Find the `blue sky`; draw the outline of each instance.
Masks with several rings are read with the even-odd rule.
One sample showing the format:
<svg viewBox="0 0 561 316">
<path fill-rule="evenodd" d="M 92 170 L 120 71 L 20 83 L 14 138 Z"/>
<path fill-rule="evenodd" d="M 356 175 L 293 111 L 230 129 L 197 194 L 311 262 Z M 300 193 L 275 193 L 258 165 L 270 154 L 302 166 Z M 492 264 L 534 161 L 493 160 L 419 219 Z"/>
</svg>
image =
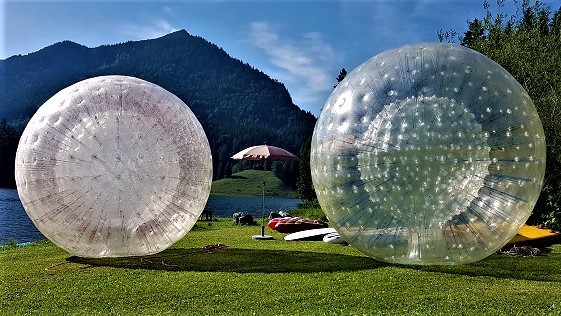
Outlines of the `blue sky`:
<svg viewBox="0 0 561 316">
<path fill-rule="evenodd" d="M 25 55 L 57 42 L 70 40 L 90 47 L 158 37 L 176 30 L 185 29 L 191 34 L 200 36 L 221 47 L 233 57 L 246 62 L 285 84 L 295 104 L 317 116 L 330 93 L 341 68 L 351 70 L 369 58 L 385 50 L 407 44 L 425 41 L 438 41 L 437 30 L 457 29 L 462 34 L 466 29 L 468 20 L 484 17 L 483 0 L 319 0 L 219 1 L 213 0 L 185 1 L 54 1 L 0 1 L 0 60 L 18 54 Z M 516 15 L 516 7 L 512 0 L 506 0 L 505 12 Z M 561 6 L 561 0 L 543 1 L 555 10 Z"/>
</svg>

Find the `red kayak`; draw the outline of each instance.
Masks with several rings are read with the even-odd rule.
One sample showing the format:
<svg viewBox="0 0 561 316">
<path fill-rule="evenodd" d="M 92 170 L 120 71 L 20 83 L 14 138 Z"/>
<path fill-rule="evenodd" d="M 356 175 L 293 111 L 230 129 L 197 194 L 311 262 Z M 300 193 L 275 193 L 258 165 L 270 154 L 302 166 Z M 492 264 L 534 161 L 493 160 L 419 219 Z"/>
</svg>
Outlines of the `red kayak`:
<svg viewBox="0 0 561 316">
<path fill-rule="evenodd" d="M 280 220 L 276 222 L 275 226 L 275 230 L 281 233 L 292 233 L 310 229 L 327 228 L 329 224 L 316 220 L 296 218 L 292 218 L 287 220 Z"/>
<path fill-rule="evenodd" d="M 275 227 L 278 222 L 285 222 L 289 220 L 290 219 L 294 219 L 291 217 L 277 217 L 279 218 L 274 218 L 269 221 L 268 226 L 270 229 L 275 230 Z"/>
</svg>

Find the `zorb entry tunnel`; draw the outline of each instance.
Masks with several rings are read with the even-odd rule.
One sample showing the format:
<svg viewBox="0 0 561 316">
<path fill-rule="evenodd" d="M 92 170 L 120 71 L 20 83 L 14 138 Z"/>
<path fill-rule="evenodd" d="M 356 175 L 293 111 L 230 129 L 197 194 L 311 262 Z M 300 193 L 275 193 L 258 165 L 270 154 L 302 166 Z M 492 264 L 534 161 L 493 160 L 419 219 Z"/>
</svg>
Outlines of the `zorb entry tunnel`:
<svg viewBox="0 0 561 316">
<path fill-rule="evenodd" d="M 162 251 L 180 239 L 192 228 L 202 211 L 209 196 L 212 177 L 212 164 L 209 144 L 201 125 L 189 108 L 177 97 L 159 86 L 137 78 L 122 76 L 102 76 L 81 81 L 62 90 L 43 104 L 31 119 L 21 137 L 16 156 L 16 180 L 19 196 L 28 215 L 43 235 L 62 248 L 75 255 L 85 257 L 112 257 L 146 255 Z"/>
<path fill-rule="evenodd" d="M 380 261 L 403 264 L 459 264 L 477 261 L 497 251 L 513 237 L 528 218 L 540 193 L 545 169 L 545 139 L 541 123 L 532 101 L 521 85 L 504 69 L 486 56 L 462 46 L 438 43 L 420 43 L 384 52 L 370 59 L 355 69 L 338 85 L 325 104 L 314 130 L 311 152 L 312 179 L 321 206 L 329 220 L 344 239 L 364 253 Z"/>
</svg>

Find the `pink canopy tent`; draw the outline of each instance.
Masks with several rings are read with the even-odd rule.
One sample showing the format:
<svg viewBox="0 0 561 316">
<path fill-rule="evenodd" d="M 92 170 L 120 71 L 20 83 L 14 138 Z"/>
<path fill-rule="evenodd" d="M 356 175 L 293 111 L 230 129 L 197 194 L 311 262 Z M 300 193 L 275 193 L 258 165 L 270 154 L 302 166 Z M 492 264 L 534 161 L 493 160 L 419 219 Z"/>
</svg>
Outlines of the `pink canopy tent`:
<svg viewBox="0 0 561 316">
<path fill-rule="evenodd" d="M 298 157 L 288 151 L 278 147 L 267 145 L 259 145 L 247 148 L 235 154 L 231 158 L 235 160 L 258 161 L 281 161 L 298 160 Z M 265 195 L 265 181 L 263 181 L 263 199 L 262 218 L 261 235 L 254 235 L 253 238 L 256 239 L 272 239 L 272 236 L 264 235 L 264 231 Z"/>
<path fill-rule="evenodd" d="M 277 161 L 298 160 L 298 157 L 288 151 L 278 147 L 267 145 L 260 145 L 247 148 L 239 152 L 230 158 L 236 160 L 259 161 Z"/>
</svg>

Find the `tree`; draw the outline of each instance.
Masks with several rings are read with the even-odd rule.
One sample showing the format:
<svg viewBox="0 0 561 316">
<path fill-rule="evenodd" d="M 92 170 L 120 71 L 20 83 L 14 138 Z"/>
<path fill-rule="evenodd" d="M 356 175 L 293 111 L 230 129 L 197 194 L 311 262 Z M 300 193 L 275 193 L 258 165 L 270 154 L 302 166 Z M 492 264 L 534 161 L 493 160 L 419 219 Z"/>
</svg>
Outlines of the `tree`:
<svg viewBox="0 0 561 316">
<path fill-rule="evenodd" d="M 299 173 L 298 180 L 296 184 L 297 192 L 300 199 L 304 200 L 308 204 L 314 206 L 318 204 L 317 196 L 314 188 L 311 175 L 310 162 L 311 140 L 311 136 L 302 148 L 300 154 L 299 169 Z M 347 74 L 346 68 L 342 68 L 337 78 L 336 77 L 337 83 L 332 88 L 336 88 L 338 84 L 344 80 Z"/>
<path fill-rule="evenodd" d="M 228 161 L 225 168 L 224 172 L 224 176 L 227 177 L 231 177 L 232 175 L 232 165 L 231 161 Z"/>
<path fill-rule="evenodd" d="M 19 138 L 19 136 L 14 128 L 8 123 L 6 119 L 2 119 L 0 122 L 0 167 L 0 187 L 7 187 L 11 188 L 15 187 L 14 168 L 15 170 L 15 159 Z"/>
<path fill-rule="evenodd" d="M 337 83 L 332 87 L 334 88 L 346 77 L 347 73 L 346 69 L 344 68 L 342 68 L 337 78 L 336 77 Z"/>
<path fill-rule="evenodd" d="M 482 25 L 481 21 L 476 18 L 473 21 L 468 24 L 468 31 L 466 31 L 462 40 L 462 45 L 466 46 L 470 46 L 471 45 L 477 41 L 483 39 L 484 33 L 483 25 Z"/>
<path fill-rule="evenodd" d="M 297 184 L 297 192 L 300 199 L 304 200 L 308 203 L 317 203 L 317 196 L 313 184 L 311 176 L 310 161 L 311 141 L 311 137 L 305 144 L 300 154 L 299 167 L 300 172 Z"/>
<path fill-rule="evenodd" d="M 437 37 L 438 36 L 440 42 L 444 42 L 445 41 L 448 43 L 454 42 L 454 39 L 457 35 L 457 31 L 455 30 L 449 30 L 444 32 L 443 30 L 439 30 L 437 33 Z"/>
<path fill-rule="evenodd" d="M 522 0 L 519 10 L 523 15 L 509 17 L 502 13 L 497 14 L 493 17 L 489 4 L 485 1 L 484 6 L 487 12 L 482 24 L 477 18 L 468 23 L 468 30 L 460 40 L 462 45 L 481 52 L 501 65 L 521 83 L 528 92 L 535 105 L 543 125 L 546 141 L 547 163 L 544 184 L 540 197 L 529 220 L 529 224 L 544 224 L 550 228 L 561 230 L 561 71 L 561 51 L 559 47 L 561 36 L 561 7 L 552 15 L 549 7 L 536 0 L 531 4 L 529 0 Z M 498 0 L 499 13 L 504 1 Z"/>
</svg>

